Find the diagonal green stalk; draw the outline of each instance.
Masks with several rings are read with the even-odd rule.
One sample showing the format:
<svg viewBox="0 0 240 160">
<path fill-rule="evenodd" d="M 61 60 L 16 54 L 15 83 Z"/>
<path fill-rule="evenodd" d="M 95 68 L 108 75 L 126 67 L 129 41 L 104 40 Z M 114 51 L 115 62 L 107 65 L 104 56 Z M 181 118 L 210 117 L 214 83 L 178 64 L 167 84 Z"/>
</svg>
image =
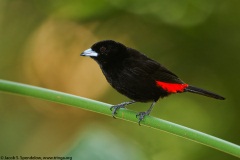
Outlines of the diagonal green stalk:
<svg viewBox="0 0 240 160">
<path fill-rule="evenodd" d="M 110 116 L 112 116 L 110 109 L 110 104 L 103 103 L 85 98 L 52 90 L 19 83 L 9 81 L 0 79 L 0 91 L 33 97 L 54 102 L 68 105 L 80 108 Z M 150 116 L 146 116 L 144 120 L 141 124 L 146 126 L 164 131 L 202 144 L 216 149 L 237 157 L 240 157 L 240 146 L 207 134 L 185 127 L 171 122 Z M 138 119 L 136 119 L 136 112 L 130 110 L 124 109 L 120 109 L 116 117 L 132 122 L 138 123 Z"/>
</svg>

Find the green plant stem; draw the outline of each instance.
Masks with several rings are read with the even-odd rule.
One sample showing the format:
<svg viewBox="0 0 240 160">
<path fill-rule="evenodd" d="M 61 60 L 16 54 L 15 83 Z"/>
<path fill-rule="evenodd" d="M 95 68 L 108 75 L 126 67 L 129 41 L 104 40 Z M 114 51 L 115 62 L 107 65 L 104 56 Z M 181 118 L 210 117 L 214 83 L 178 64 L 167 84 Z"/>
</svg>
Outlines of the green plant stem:
<svg viewBox="0 0 240 160">
<path fill-rule="evenodd" d="M 112 116 L 110 109 L 110 104 L 103 103 L 85 98 L 52 90 L 19 83 L 9 81 L 0 79 L 0 91 L 33 97 L 54 102 L 72 106 L 103 114 L 110 116 Z M 146 116 L 144 120 L 141 124 L 146 126 L 164 131 L 202 144 L 216 149 L 227 153 L 240 158 L 240 146 L 207 134 L 185 127 L 171 122 L 150 116 Z M 126 109 L 120 109 L 115 117 L 125 120 L 136 123 L 138 123 L 138 119 L 136 117 L 136 112 Z"/>
</svg>

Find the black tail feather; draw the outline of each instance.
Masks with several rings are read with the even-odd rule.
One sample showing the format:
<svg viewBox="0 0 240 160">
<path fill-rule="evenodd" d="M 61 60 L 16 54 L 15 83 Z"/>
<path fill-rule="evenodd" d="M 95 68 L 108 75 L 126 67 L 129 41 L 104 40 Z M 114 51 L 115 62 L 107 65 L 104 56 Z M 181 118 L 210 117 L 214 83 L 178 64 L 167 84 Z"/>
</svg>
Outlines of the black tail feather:
<svg viewBox="0 0 240 160">
<path fill-rule="evenodd" d="M 188 92 L 194 93 L 202 95 L 213 98 L 221 100 L 224 100 L 225 98 L 221 96 L 216 94 L 209 91 L 204 90 L 190 85 L 186 88 L 185 87 L 185 91 Z"/>
</svg>

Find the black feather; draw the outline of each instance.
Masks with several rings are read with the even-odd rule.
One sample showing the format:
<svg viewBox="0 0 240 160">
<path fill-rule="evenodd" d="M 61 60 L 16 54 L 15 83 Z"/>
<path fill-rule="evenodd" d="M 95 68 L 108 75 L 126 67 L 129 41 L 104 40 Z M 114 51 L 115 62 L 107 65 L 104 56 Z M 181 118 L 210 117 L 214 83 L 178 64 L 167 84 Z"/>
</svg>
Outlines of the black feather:
<svg viewBox="0 0 240 160">
<path fill-rule="evenodd" d="M 186 89 L 185 87 L 185 91 L 188 92 L 194 93 L 202 95 L 213 98 L 221 100 L 224 100 L 225 98 L 212 92 L 199 88 L 189 85 Z"/>
</svg>

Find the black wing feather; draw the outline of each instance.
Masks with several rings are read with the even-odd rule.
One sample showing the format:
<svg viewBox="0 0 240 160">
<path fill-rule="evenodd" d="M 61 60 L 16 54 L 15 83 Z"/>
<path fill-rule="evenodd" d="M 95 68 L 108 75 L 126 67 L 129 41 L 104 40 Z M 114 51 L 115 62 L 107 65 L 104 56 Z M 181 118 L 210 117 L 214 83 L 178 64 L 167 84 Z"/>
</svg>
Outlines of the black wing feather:
<svg viewBox="0 0 240 160">
<path fill-rule="evenodd" d="M 179 77 L 173 73 L 157 62 L 151 59 L 144 55 L 133 49 L 129 48 L 131 57 L 125 60 L 125 65 L 127 65 L 131 68 L 130 69 L 135 71 L 139 75 L 148 76 L 148 78 L 151 78 L 157 81 L 160 81 L 170 83 L 177 83 L 181 84 L 184 83 L 181 79 L 177 78 Z"/>
</svg>

